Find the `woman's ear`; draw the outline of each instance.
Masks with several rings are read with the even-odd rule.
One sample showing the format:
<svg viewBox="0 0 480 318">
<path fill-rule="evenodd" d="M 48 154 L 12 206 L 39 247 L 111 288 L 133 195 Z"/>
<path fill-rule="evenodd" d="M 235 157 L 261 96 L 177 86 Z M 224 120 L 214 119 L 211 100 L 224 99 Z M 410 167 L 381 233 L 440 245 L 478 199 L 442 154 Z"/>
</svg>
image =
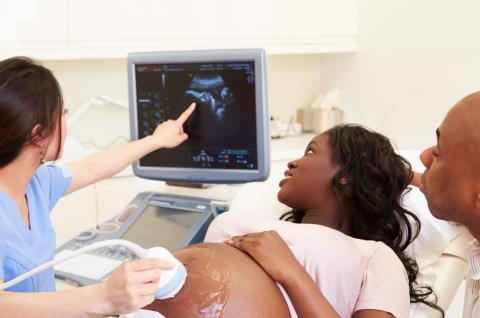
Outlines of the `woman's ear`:
<svg viewBox="0 0 480 318">
<path fill-rule="evenodd" d="M 45 138 L 43 130 L 44 130 L 42 125 L 41 124 L 37 124 L 32 128 L 31 135 L 32 139 L 32 143 L 43 148 L 43 145 L 45 141 Z"/>
<path fill-rule="evenodd" d="M 344 176 L 345 177 L 340 177 L 339 180 L 340 184 L 343 185 L 347 185 L 349 183 L 349 179 L 348 178 Z"/>
</svg>

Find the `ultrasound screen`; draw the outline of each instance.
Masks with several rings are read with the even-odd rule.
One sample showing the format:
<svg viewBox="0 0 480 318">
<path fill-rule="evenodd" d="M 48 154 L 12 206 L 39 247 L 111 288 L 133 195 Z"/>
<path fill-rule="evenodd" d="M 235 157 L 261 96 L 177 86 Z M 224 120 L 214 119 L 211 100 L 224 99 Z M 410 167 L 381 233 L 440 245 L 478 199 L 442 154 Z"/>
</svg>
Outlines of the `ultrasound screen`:
<svg viewBox="0 0 480 318">
<path fill-rule="evenodd" d="M 203 215 L 198 212 L 174 209 L 149 205 L 142 214 L 128 230 L 122 238 L 135 243 L 145 248 L 149 248 L 157 246 L 161 246 L 166 248 L 171 251 L 175 250 L 176 246 L 181 243 L 185 236 L 193 225 Z"/>
<path fill-rule="evenodd" d="M 149 167 L 173 167 L 223 169 L 241 169 L 254 170 L 258 168 L 256 142 L 256 126 L 255 83 L 254 63 L 250 61 L 237 61 L 239 62 L 163 64 L 135 64 L 135 73 L 136 97 L 138 120 L 138 134 L 139 138 L 152 134 L 157 125 L 167 120 L 176 118 L 194 101 L 197 105 L 196 109 L 184 126 L 185 132 L 189 135 L 189 139 L 175 149 L 160 149 L 140 159 L 140 166 Z"/>
</svg>

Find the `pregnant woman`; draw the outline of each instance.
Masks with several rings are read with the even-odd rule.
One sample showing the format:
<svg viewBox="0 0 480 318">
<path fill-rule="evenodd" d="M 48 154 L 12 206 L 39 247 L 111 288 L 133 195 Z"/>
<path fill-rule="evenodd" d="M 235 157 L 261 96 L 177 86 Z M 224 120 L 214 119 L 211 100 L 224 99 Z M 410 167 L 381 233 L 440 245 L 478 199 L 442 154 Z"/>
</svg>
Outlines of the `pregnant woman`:
<svg viewBox="0 0 480 318">
<path fill-rule="evenodd" d="M 169 317 L 280 317 L 285 316 L 299 317 L 407 318 L 410 302 L 419 302 L 437 309 L 442 316 L 444 311 L 428 298 L 433 292 L 430 287 L 416 285 L 417 269 L 416 262 L 405 255 L 404 250 L 418 235 L 421 224 L 415 215 L 400 205 L 400 200 L 412 177 L 409 163 L 396 153 L 386 137 L 357 125 L 344 125 L 335 127 L 313 139 L 308 145 L 303 157 L 289 163 L 277 199 L 293 209 L 279 220 L 261 218 L 262 210 L 257 215 L 228 212 L 215 219 L 208 231 L 206 241 L 221 245 L 198 245 L 179 250 L 175 254 L 187 267 L 190 278 L 179 296 L 169 301 L 156 301 L 149 307 Z M 219 242 L 225 242 L 239 251 L 232 250 Z M 211 277 L 218 288 L 212 288 Z M 289 308 L 285 312 L 285 302 Z"/>
</svg>

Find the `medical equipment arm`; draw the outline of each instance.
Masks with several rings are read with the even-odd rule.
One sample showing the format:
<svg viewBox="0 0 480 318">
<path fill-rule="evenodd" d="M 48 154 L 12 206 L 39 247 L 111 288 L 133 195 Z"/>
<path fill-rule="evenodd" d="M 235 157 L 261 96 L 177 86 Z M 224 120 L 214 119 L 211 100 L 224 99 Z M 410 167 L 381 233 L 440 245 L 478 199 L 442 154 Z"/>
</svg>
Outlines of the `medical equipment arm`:
<svg viewBox="0 0 480 318">
<path fill-rule="evenodd" d="M 37 267 L 32 270 L 21 275 L 7 282 L 0 285 L 0 290 L 4 290 L 15 285 L 20 282 L 46 269 L 54 266 L 67 260 L 96 249 L 117 244 L 122 245 L 128 248 L 134 252 L 138 257 L 142 258 L 146 258 L 147 254 L 147 251 L 135 244 L 125 240 L 109 240 L 95 243 L 80 249 L 69 255 L 59 258 L 53 260 Z"/>
</svg>

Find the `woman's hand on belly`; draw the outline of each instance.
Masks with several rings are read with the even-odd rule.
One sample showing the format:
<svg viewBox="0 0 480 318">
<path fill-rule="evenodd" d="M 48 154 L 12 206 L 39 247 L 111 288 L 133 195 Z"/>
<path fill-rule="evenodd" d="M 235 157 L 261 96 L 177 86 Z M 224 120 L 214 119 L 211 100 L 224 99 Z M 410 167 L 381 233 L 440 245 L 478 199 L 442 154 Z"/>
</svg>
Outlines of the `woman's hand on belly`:
<svg viewBox="0 0 480 318">
<path fill-rule="evenodd" d="M 298 275 L 298 273 L 303 271 L 303 267 L 299 263 L 286 243 L 275 230 L 274 230 L 257 233 L 252 233 L 240 236 L 235 236 L 230 239 L 226 243 L 243 251 L 250 255 L 265 271 L 271 278 L 281 284 Z"/>
<path fill-rule="evenodd" d="M 233 237 L 229 240 L 225 242 L 251 255 L 258 263 L 272 278 L 283 286 L 294 306 L 299 317 L 308 318 L 312 317 L 335 318 L 341 318 L 321 292 L 316 284 L 297 260 L 288 246 L 276 231 L 266 231 L 268 232 L 254 233 Z"/>
</svg>

